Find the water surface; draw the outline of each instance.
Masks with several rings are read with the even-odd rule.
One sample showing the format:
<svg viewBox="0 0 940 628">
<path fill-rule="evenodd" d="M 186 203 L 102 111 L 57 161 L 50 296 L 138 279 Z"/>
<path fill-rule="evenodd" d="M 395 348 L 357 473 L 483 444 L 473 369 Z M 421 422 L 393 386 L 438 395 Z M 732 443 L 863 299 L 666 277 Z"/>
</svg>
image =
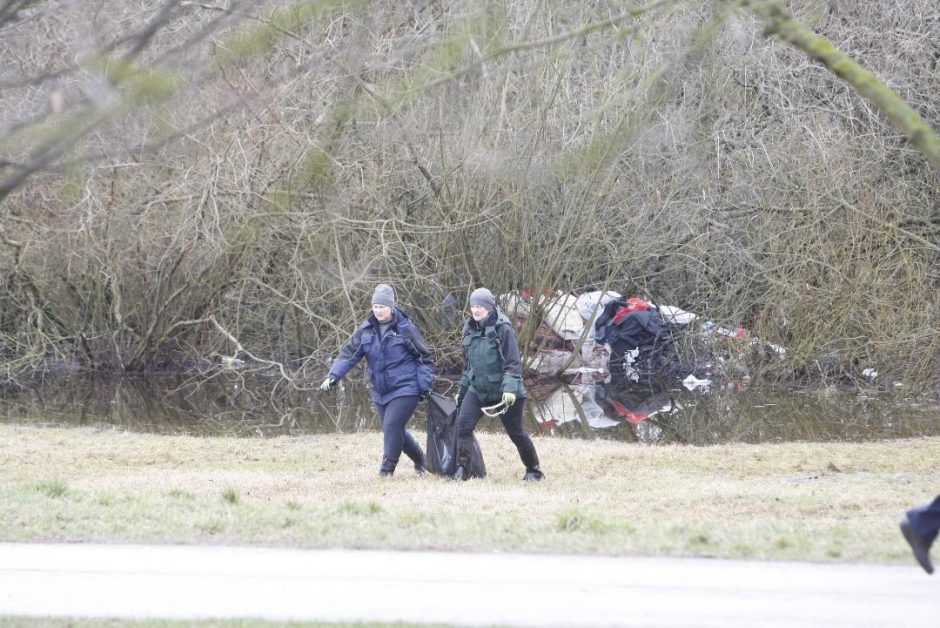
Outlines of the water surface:
<svg viewBox="0 0 940 628">
<path fill-rule="evenodd" d="M 527 428 L 534 436 L 591 439 L 597 438 L 656 444 L 683 443 L 700 445 L 735 442 L 860 441 L 940 435 L 940 406 L 832 390 L 810 391 L 772 389 L 740 389 L 690 392 L 679 384 L 668 387 L 591 383 L 570 385 L 555 381 L 532 386 L 526 409 Z M 89 377 L 45 380 L 26 387 L 0 390 L 0 421 L 17 424 L 87 426 L 149 433 L 252 437 L 375 431 L 381 430 L 364 384 L 349 380 L 333 393 L 293 389 L 270 378 L 232 375 L 200 382 L 177 377 L 123 378 Z M 409 426 L 425 430 L 426 406 L 421 406 Z M 478 430 L 501 431 L 498 419 L 483 417 Z"/>
</svg>

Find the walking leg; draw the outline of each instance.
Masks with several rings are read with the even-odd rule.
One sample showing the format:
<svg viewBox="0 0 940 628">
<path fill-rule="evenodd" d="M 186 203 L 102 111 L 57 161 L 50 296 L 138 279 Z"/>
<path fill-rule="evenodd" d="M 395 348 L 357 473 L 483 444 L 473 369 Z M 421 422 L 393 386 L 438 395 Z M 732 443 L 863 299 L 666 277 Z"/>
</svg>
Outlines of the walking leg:
<svg viewBox="0 0 940 628">
<path fill-rule="evenodd" d="M 505 430 L 516 447 L 522 462 L 526 470 L 523 480 L 528 481 L 539 481 L 544 477 L 534 443 L 526 431 L 524 425 L 523 413 L 524 399 L 517 399 L 515 403 L 500 417 Z"/>
<path fill-rule="evenodd" d="M 473 442 L 473 432 L 482 415 L 481 402 L 474 392 L 468 391 L 463 399 L 457 417 L 457 436 L 455 460 L 456 468 L 452 479 L 459 480 L 466 480 L 470 477 Z"/>
</svg>

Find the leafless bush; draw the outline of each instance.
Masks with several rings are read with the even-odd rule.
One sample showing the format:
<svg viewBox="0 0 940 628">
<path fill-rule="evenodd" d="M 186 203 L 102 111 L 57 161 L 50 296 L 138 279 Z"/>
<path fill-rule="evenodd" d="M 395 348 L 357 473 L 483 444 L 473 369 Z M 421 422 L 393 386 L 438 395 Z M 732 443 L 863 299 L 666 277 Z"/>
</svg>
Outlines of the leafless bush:
<svg viewBox="0 0 940 628">
<path fill-rule="evenodd" d="M 940 382 L 939 176 L 865 99 L 799 51 L 761 35 L 761 25 L 731 2 L 658 2 L 632 16 L 633 3 L 491 2 L 348 3 L 232 3 L 227 8 L 194 3 L 101 1 L 90 14 L 85 3 L 41 2 L 0 17 L 0 57 L 11 60 L 0 72 L 0 180 L 5 186 L 0 269 L 6 288 L 0 299 L 0 353 L 11 376 L 59 362 L 102 369 L 215 368 L 218 356 L 253 356 L 260 369 L 280 364 L 296 383 L 314 379 L 364 311 L 375 282 L 390 281 L 444 363 L 454 363 L 459 324 L 442 303 L 453 292 L 460 306 L 471 288 L 580 290 L 603 286 L 683 307 L 789 347 L 787 363 L 755 361 L 760 376 L 855 377 L 870 364 L 909 382 Z M 865 3 L 790 3 L 796 15 L 883 78 L 935 127 L 940 127 L 940 12 L 931 0 Z"/>
</svg>

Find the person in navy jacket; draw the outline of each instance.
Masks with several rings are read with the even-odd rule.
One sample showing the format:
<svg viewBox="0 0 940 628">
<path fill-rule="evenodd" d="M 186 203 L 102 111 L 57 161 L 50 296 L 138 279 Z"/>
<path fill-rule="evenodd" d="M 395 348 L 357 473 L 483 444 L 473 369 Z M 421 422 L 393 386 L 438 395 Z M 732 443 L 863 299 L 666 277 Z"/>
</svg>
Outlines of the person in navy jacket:
<svg viewBox="0 0 940 628">
<path fill-rule="evenodd" d="M 379 472 L 380 476 L 392 476 L 403 451 L 411 459 L 418 474 L 425 473 L 425 458 L 423 450 L 406 427 L 420 400 L 431 392 L 433 380 L 433 360 L 421 333 L 402 310 L 396 307 L 394 290 L 386 284 L 378 284 L 372 298 L 372 312 L 358 327 L 340 351 L 320 389 L 327 392 L 364 357 L 367 361 L 371 386 L 371 397 L 381 421 L 383 432 L 383 457 Z"/>
</svg>

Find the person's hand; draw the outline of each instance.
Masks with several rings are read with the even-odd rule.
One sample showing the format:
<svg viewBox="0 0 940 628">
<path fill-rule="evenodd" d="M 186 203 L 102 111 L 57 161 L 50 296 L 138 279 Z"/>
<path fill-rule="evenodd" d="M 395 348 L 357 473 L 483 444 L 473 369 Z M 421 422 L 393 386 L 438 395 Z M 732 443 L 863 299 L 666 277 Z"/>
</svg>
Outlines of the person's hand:
<svg viewBox="0 0 940 628">
<path fill-rule="evenodd" d="M 321 384 L 319 388 L 323 392 L 329 392 L 332 386 L 335 382 L 335 380 L 328 376 Z"/>
<path fill-rule="evenodd" d="M 504 392 L 502 396 L 502 402 L 507 408 L 512 406 L 516 400 L 516 394 L 509 392 Z"/>
</svg>

